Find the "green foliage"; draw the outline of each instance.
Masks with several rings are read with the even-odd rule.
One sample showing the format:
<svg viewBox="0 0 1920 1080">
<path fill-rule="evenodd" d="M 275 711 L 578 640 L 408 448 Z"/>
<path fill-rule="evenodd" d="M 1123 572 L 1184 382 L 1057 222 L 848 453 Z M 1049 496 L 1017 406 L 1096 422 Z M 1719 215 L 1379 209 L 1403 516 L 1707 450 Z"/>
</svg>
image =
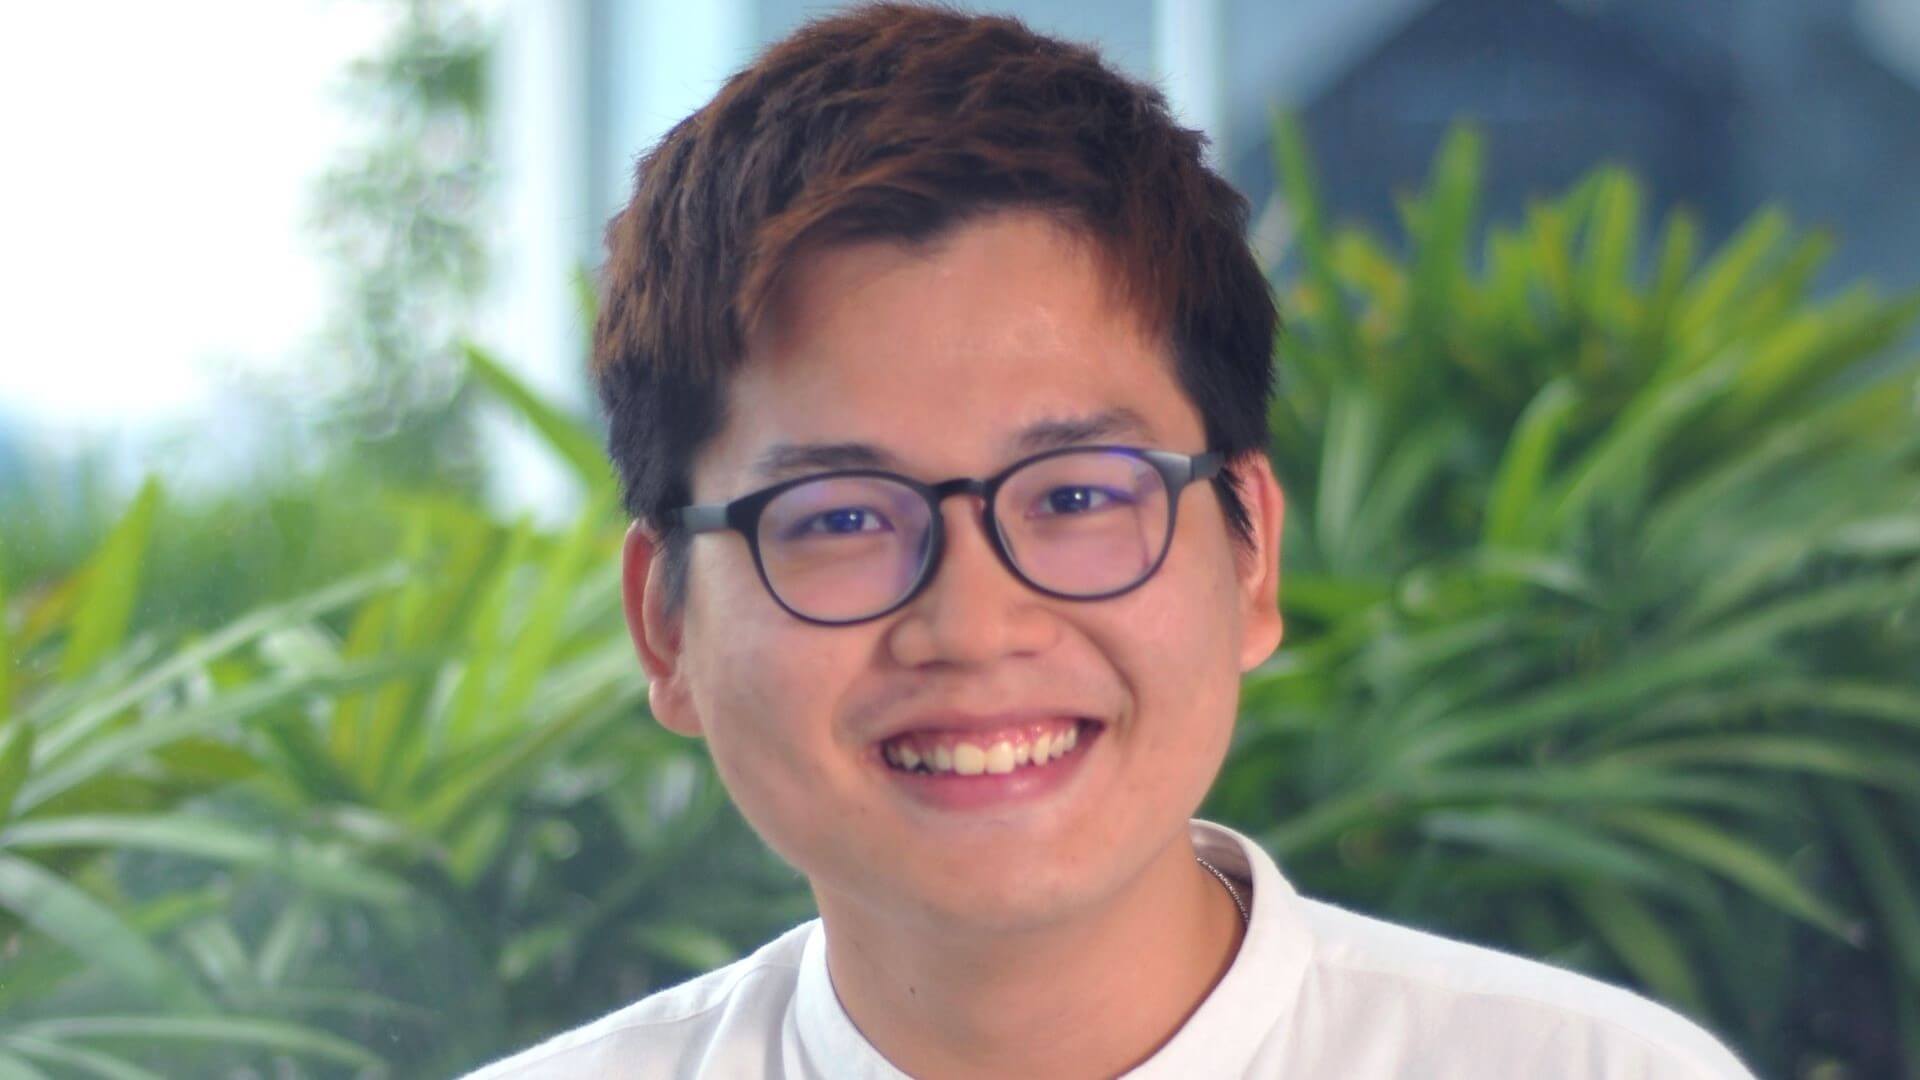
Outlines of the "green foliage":
<svg viewBox="0 0 1920 1080">
<path fill-rule="evenodd" d="M 444 1074 L 544 1034 L 583 1010 L 610 1009 L 635 988 L 679 978 L 727 959 L 808 913 L 799 879 L 773 862 L 735 817 L 697 748 L 644 721 L 643 684 L 622 627 L 615 567 L 622 526 L 605 466 L 582 470 L 588 507 L 568 530 L 548 535 L 525 520 L 501 524 L 456 499 L 415 494 L 387 499 L 400 543 L 395 563 L 287 602 L 263 606 L 170 650 L 124 636 L 159 494 L 151 485 L 70 580 L 12 606 L 0 624 L 14 628 L 7 669 L 26 675 L 0 754 L 0 938 L 19 950 L 0 993 L 0 1049 L 45 1068 L 165 1062 L 170 1076 L 301 1061 L 307 1069 Z M 481 378 L 564 453 L 591 446 L 591 436 L 472 349 Z"/>
<path fill-rule="evenodd" d="M 1492 225 L 1476 250 L 1479 142 L 1467 129 L 1447 140 L 1426 193 L 1403 199 L 1404 257 L 1364 233 L 1319 223 L 1310 168 L 1297 136 L 1284 123 L 1276 143 L 1291 204 L 1305 212 L 1298 272 L 1283 293 L 1282 394 L 1273 414 L 1274 460 L 1289 498 L 1282 595 L 1290 636 L 1279 657 L 1247 680 L 1239 741 L 1211 809 L 1261 835 L 1308 892 L 1638 984 L 1721 1031 L 1767 1076 L 1844 1066 L 1850 1075 L 1893 1075 L 1916 1040 L 1914 947 L 1920 907 L 1920 433 L 1913 363 L 1889 352 L 1914 326 L 1920 297 L 1884 301 L 1863 287 L 1818 301 L 1806 289 L 1829 244 L 1767 211 L 1699 265 L 1697 227 L 1682 213 L 1667 218 L 1642 260 L 1644 192 L 1627 173 L 1603 168 L 1564 198 L 1532 206 L 1522 223 Z"/>
<path fill-rule="evenodd" d="M 254 606 L 283 601 L 390 559 L 400 537 L 400 523 L 390 511 L 393 483 L 343 454 L 315 465 L 287 446 L 266 452 L 230 491 L 154 487 L 136 565 L 116 593 L 128 601 L 123 632 L 172 639 L 183 633 L 207 632 Z M 23 483 L 0 484 L 0 578 L 12 580 L 16 608 L 36 607 L 38 619 L 51 619 L 74 602 L 83 578 L 77 571 L 116 529 L 129 527 L 126 497 L 94 469 L 59 469 L 36 464 Z M 52 498 L 47 489 L 57 485 L 63 496 Z"/>
<path fill-rule="evenodd" d="M 0 614 L 11 688 L 0 733 L 0 947 L 7 955 L 7 978 L 0 983 L 0 1047 L 17 1071 L 35 1066 L 100 1075 L 138 1075 L 137 1061 L 165 1060 L 145 1044 L 179 1045 L 181 1068 L 199 1071 L 238 1061 L 235 1046 L 252 1045 L 346 1062 L 372 1061 L 365 1052 L 310 1025 L 290 1021 L 236 983 L 213 978 L 184 945 L 216 924 L 233 891 L 232 871 L 258 871 L 316 895 L 399 903 L 399 882 L 339 864 L 343 852 L 262 831 L 254 822 L 224 821 L 190 808 L 258 775 L 259 764 L 243 747 L 248 728 L 273 721 L 281 708 L 339 680 L 338 672 L 280 681 L 242 681 L 236 658 L 282 620 L 320 615 L 367 592 L 377 581 L 349 582 L 292 604 L 261 609 L 203 639 L 168 652 L 128 629 L 161 495 L 149 484 L 89 559 L 62 584 L 18 593 Z M 217 866 L 222 874 L 190 873 L 159 888 L 143 874 L 124 872 L 142 858 Z M 130 1057 L 115 1048 L 131 1038 L 142 1044 Z"/>
</svg>

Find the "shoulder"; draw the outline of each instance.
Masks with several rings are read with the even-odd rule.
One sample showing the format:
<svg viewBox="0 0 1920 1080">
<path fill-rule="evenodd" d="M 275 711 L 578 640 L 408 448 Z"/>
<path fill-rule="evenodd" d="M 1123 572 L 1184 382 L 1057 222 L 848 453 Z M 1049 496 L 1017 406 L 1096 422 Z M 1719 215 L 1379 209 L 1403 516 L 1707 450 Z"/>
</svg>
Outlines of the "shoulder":
<svg viewBox="0 0 1920 1080">
<path fill-rule="evenodd" d="M 1324 1007 L 1337 1012 L 1358 1008 L 1376 1017 L 1390 1017 L 1414 1052 L 1459 1058 L 1471 1054 L 1477 1066 L 1501 1065 L 1500 1075 L 1522 1075 L 1529 1066 L 1555 1066 L 1554 1075 L 1605 1077 L 1643 1076 L 1665 1080 L 1720 1080 L 1751 1075 L 1712 1035 L 1673 1011 L 1631 992 L 1549 965 L 1363 916 L 1325 903 L 1303 900 L 1300 905 L 1315 942 L 1309 981 Z"/>
<path fill-rule="evenodd" d="M 817 926 L 817 919 L 793 929 L 739 961 L 661 992 L 469 1074 L 464 1080 L 544 1080 L 587 1076 L 632 1079 L 677 1075 L 682 1062 L 704 1058 L 724 1029 L 731 1040 L 758 1032 L 768 1042 L 776 1041 L 793 995 L 805 942 Z"/>
</svg>

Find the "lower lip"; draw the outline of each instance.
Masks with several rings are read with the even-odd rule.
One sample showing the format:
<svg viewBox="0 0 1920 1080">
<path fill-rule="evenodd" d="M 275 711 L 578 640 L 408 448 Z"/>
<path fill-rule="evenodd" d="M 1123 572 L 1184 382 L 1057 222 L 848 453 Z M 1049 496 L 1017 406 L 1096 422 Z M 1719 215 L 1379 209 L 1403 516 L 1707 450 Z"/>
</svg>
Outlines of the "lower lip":
<svg viewBox="0 0 1920 1080">
<path fill-rule="evenodd" d="M 1075 748 L 1064 756 L 1040 766 L 1021 766 L 1006 774 L 983 773 L 969 776 L 949 772 L 939 774 L 902 770 L 891 766 L 876 752 L 875 763 L 913 799 L 927 806 L 944 811 L 968 811 L 999 808 L 1043 799 L 1065 785 L 1079 770 L 1083 760 L 1098 742 L 1105 729 L 1100 725 L 1082 721 Z"/>
</svg>

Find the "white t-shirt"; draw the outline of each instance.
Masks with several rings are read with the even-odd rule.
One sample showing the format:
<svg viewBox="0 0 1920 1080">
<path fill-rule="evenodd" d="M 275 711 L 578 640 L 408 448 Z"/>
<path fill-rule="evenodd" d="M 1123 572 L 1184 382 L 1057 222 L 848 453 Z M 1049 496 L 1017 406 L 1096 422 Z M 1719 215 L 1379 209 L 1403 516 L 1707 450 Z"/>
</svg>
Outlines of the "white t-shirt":
<svg viewBox="0 0 1920 1080">
<path fill-rule="evenodd" d="M 1219 1077 L 1470 1080 L 1542 1077 L 1557 1080 L 1750 1080 L 1751 1074 L 1708 1033 L 1662 1006 L 1592 979 L 1499 952 L 1396 926 L 1297 896 L 1266 852 L 1232 830 L 1196 820 L 1191 831 L 1199 854 L 1251 890 L 1252 919 L 1230 969 L 1184 1026 L 1151 1058 L 1126 1075 L 1133 1080 L 1190 1080 Z M 838 1001 L 828 975 L 823 927 L 814 919 L 733 964 L 661 993 L 472 1074 L 469 1080 L 571 1080 L 575 1078 L 773 1080 L 906 1080 L 859 1032 Z"/>
</svg>

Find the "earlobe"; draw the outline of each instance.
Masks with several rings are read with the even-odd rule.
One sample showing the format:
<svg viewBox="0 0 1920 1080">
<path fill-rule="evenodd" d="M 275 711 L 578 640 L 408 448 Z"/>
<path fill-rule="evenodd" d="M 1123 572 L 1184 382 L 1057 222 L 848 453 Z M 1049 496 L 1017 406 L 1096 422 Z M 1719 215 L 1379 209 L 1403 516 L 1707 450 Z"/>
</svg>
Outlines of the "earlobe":
<svg viewBox="0 0 1920 1080">
<path fill-rule="evenodd" d="M 649 681 L 649 703 L 655 719 L 667 729 L 688 737 L 698 737 L 703 728 L 692 704 L 682 652 L 683 614 L 671 608 L 663 551 L 657 538 L 636 521 L 627 532 L 622 555 L 622 592 L 625 617 L 636 652 Z"/>
<path fill-rule="evenodd" d="M 1278 646 L 1283 636 L 1283 622 L 1278 603 L 1281 537 L 1284 520 L 1284 498 L 1265 452 L 1252 450 L 1234 464 L 1233 476 L 1252 529 L 1252 552 L 1238 562 L 1240 595 L 1243 616 L 1240 670 L 1249 671 L 1266 661 Z"/>
</svg>

